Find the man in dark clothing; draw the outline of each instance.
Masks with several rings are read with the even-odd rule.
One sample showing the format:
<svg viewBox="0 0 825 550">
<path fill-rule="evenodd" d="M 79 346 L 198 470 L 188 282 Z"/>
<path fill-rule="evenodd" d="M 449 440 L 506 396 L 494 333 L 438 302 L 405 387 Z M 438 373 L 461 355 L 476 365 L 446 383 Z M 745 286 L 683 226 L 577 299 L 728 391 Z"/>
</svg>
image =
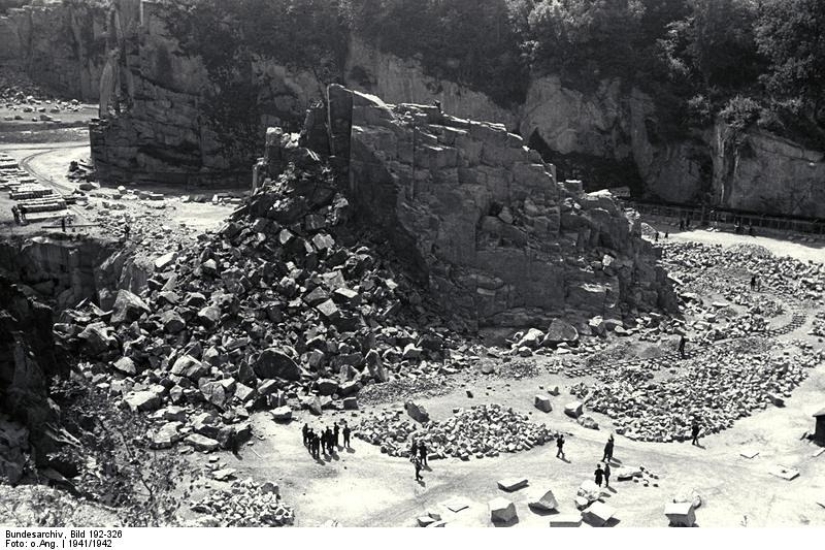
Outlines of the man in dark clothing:
<svg viewBox="0 0 825 550">
<path fill-rule="evenodd" d="M 678 349 L 679 352 L 683 359 L 685 357 L 685 353 L 686 337 L 683 335 L 681 335 L 680 338 Z"/>
<path fill-rule="evenodd" d="M 614 443 L 614 439 L 612 435 L 610 435 L 604 449 L 603 461 L 608 462 L 612 459 Z"/>
<path fill-rule="evenodd" d="M 334 426 L 333 430 L 334 444 L 336 448 L 340 448 L 340 441 L 339 437 L 340 433 L 340 427 L 338 423 L 337 422 Z"/>
<path fill-rule="evenodd" d="M 62 218 L 61 219 L 61 224 L 62 232 L 65 233 L 66 233 L 66 218 L 64 217 Z"/>
<path fill-rule="evenodd" d="M 420 460 L 417 456 L 413 456 L 413 461 L 415 469 L 415 480 L 417 481 L 421 481 L 424 479 L 423 478 L 420 473 L 421 471 L 422 465 Z"/>
<path fill-rule="evenodd" d="M 125 224 L 124 227 L 124 237 L 127 241 L 129 239 L 131 230 L 130 226 L 127 224 Z"/>
<path fill-rule="evenodd" d="M 305 423 L 302 429 L 303 443 L 305 447 L 308 445 L 308 437 L 309 429 L 308 424 Z"/>
<path fill-rule="evenodd" d="M 665 240 L 668 240 L 669 234 L 669 232 L 665 232 L 664 237 Z"/>
<path fill-rule="evenodd" d="M 679 229 L 682 230 L 684 230 L 685 227 L 684 220 L 680 219 L 679 225 Z"/>
<path fill-rule="evenodd" d="M 313 443 L 315 436 L 314 432 L 311 428 L 307 430 L 306 441 L 306 446 L 308 451 L 312 456 L 313 454 Z"/>
<path fill-rule="evenodd" d="M 558 448 L 556 456 L 561 458 L 563 459 L 565 458 L 565 454 L 563 450 L 564 442 L 565 444 L 564 436 L 560 434 L 557 440 L 557 448 Z"/>
<path fill-rule="evenodd" d="M 351 431 L 348 425 L 345 425 L 344 429 L 343 430 L 343 436 L 344 446 L 347 448 L 351 447 L 350 446 L 350 439 Z"/>
<path fill-rule="evenodd" d="M 699 436 L 700 429 L 698 424 L 695 420 L 693 423 L 691 432 L 692 436 L 692 445 L 697 446 L 699 446 L 698 436 Z"/>
<path fill-rule="evenodd" d="M 658 243 L 659 241 L 659 233 L 657 230 L 655 233 L 655 242 Z"/>
<path fill-rule="evenodd" d="M 601 467 L 601 465 L 597 465 L 597 468 L 594 473 L 595 478 L 595 482 L 600 488 L 602 485 L 604 472 Z"/>
<path fill-rule="evenodd" d="M 327 448 L 329 452 L 329 454 L 333 454 L 334 448 L 334 438 L 332 430 L 328 427 L 327 427 L 325 432 L 327 444 Z"/>
<path fill-rule="evenodd" d="M 754 291 L 756 287 L 756 275 L 752 275 L 750 282 L 750 286 L 752 291 Z"/>
<path fill-rule="evenodd" d="M 428 466 L 428 456 L 427 449 L 423 441 L 419 443 L 418 450 L 420 459 L 424 466 Z"/>
<path fill-rule="evenodd" d="M 610 464 L 606 462 L 604 468 L 603 472 L 604 474 L 605 487 L 609 487 L 609 478 L 611 474 L 611 471 Z"/>
<path fill-rule="evenodd" d="M 411 445 L 410 452 L 410 456 L 415 458 L 418 454 L 418 443 L 414 440 Z"/>
<path fill-rule="evenodd" d="M 316 435 L 313 442 L 313 447 L 314 455 L 316 459 L 320 458 L 321 442 L 321 437 L 317 435 Z"/>
</svg>

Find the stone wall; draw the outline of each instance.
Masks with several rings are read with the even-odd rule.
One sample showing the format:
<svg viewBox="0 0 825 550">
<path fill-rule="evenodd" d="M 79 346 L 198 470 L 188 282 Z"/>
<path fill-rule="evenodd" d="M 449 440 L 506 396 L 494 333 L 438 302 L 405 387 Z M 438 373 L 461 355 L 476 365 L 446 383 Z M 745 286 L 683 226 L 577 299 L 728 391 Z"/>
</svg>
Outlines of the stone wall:
<svg viewBox="0 0 825 550">
<path fill-rule="evenodd" d="M 501 125 L 467 120 L 444 114 L 437 107 L 406 104 L 388 105 L 376 97 L 332 86 L 328 97 L 333 120 L 345 119 L 346 107 L 350 106 L 349 194 L 364 221 L 386 234 L 445 308 L 481 325 L 514 326 L 534 325 L 556 317 L 588 318 L 595 315 L 617 318 L 635 308 L 648 310 L 668 303 L 664 272 L 655 267 L 654 250 L 641 239 L 639 222 L 623 213 L 608 193 L 583 194 L 580 182 L 558 185 L 552 165 L 545 164 L 538 153 L 525 147 L 523 139 Z"/>
</svg>

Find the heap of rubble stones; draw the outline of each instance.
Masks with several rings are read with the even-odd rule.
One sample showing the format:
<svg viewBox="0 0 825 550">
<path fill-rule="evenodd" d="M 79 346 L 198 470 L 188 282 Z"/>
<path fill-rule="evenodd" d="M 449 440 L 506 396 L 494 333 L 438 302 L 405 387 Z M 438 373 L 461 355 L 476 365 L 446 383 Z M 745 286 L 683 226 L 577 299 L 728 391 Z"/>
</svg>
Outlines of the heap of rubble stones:
<svg viewBox="0 0 825 550">
<path fill-rule="evenodd" d="M 250 478 L 242 481 L 231 481 L 226 488 L 213 489 L 204 497 L 190 504 L 190 509 L 201 515 L 194 522 L 197 526 L 206 527 L 278 527 L 294 524 L 294 513 L 292 508 L 283 504 L 280 499 L 278 486 L 270 482 L 260 484 Z"/>
<path fill-rule="evenodd" d="M 390 380 L 414 380 L 447 363 L 456 372 L 469 363 L 452 360 L 448 350 L 458 348 L 462 340 L 429 311 L 425 300 L 400 271 L 370 248 L 349 243 L 363 242 L 345 228 L 350 204 L 335 190 L 319 163 L 312 164 L 269 183 L 236 213 L 218 235 L 200 235 L 198 246 L 157 257 L 147 290 L 138 295 L 124 289 L 66 313 L 54 332 L 65 349 L 88 362 L 87 373 L 97 387 L 108 391 L 136 412 L 152 413 L 159 430 L 148 436 L 156 447 L 166 447 L 180 441 L 205 451 L 229 447 L 236 438 L 250 436 L 247 420 L 250 410 L 287 406 L 321 415 L 323 409 L 343 409 L 343 399 L 357 396 L 363 385 Z"/>
<path fill-rule="evenodd" d="M 584 401 L 590 410 L 604 414 L 612 419 L 618 433 L 635 440 L 663 442 L 682 441 L 689 438 L 692 421 L 696 417 L 706 433 L 715 433 L 731 427 L 735 421 L 767 407 L 771 402 L 779 404 L 807 377 L 809 369 L 816 367 L 825 359 L 825 352 L 813 349 L 809 344 L 798 344 L 793 354 L 789 350 L 778 356 L 771 350 L 748 353 L 743 345 L 720 347 L 713 356 L 680 363 L 678 374 L 670 378 L 658 380 L 653 372 L 662 363 L 653 361 L 641 366 L 621 367 L 607 371 L 596 384 L 589 385 L 581 383 L 571 388 L 571 393 Z"/>
<path fill-rule="evenodd" d="M 403 411 L 389 411 L 369 414 L 363 418 L 355 428 L 356 437 L 381 447 L 381 452 L 393 456 L 408 457 L 412 441 L 423 442 L 431 459 L 454 457 L 467 460 L 474 456 L 480 458 L 497 456 L 501 453 L 513 453 L 527 450 L 555 439 L 559 433 L 544 425 L 530 422 L 528 416 L 496 404 L 470 407 L 443 421 L 429 421 L 423 424 L 412 419 Z"/>
</svg>

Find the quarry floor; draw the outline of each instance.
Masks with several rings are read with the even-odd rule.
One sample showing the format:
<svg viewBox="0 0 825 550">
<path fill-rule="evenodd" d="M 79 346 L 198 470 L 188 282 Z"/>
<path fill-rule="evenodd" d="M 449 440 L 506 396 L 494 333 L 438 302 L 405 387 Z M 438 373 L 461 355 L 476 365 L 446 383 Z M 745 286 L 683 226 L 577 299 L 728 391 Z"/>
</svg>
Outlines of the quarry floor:
<svg viewBox="0 0 825 550">
<path fill-rule="evenodd" d="M 380 527 L 417 526 L 416 518 L 434 510 L 451 526 L 491 527 L 487 502 L 501 496 L 515 502 L 520 520 L 513 527 L 547 527 L 550 517 L 533 511 L 526 505 L 535 491 L 553 490 L 559 504 L 558 513 L 575 513 L 574 497 L 581 482 L 591 479 L 612 426 L 608 417 L 593 413 L 601 429 L 596 431 L 583 428 L 563 413 L 564 404 L 572 400 L 567 389 L 583 379 L 544 374 L 521 380 L 486 378 L 479 375 L 455 380 L 454 390 L 438 397 L 414 399 L 426 407 L 434 421 L 451 417 L 454 408 L 493 403 L 510 407 L 569 435 L 565 448 L 567 461 L 558 460 L 553 443 L 522 453 L 465 461 L 454 459 L 432 461 L 421 483 L 415 481 L 413 465 L 406 459 L 381 454 L 379 448 L 354 438 L 351 449 L 342 449 L 330 460 L 314 461 L 302 446 L 300 429 L 304 422 L 321 427 L 342 419 L 354 425 L 362 412 L 337 413 L 319 418 L 305 413 L 288 425 L 274 423 L 266 413 L 253 417 L 258 439 L 237 457 L 227 454 L 221 462 L 238 471 L 238 476 L 279 482 L 284 500 L 295 508 L 297 526 L 319 526 L 332 519 L 346 526 Z M 685 443 L 644 443 L 617 436 L 615 456 L 622 465 L 641 466 L 659 478 L 646 487 L 641 483 L 612 481 L 602 500 L 616 509 L 617 527 L 667 527 L 664 506 L 683 487 L 695 489 L 705 501 L 696 512 L 696 524 L 703 527 L 778 527 L 825 526 L 825 507 L 816 503 L 825 500 L 825 453 L 803 436 L 814 429 L 811 415 L 825 405 L 825 366 L 819 366 L 780 408 L 769 406 L 766 410 L 737 422 L 732 429 L 701 438 L 701 448 Z M 729 246 L 740 243 L 758 243 L 778 254 L 825 262 L 825 252 L 816 244 L 794 243 L 771 237 L 748 237 L 728 233 L 697 230 L 669 236 L 674 239 Z M 545 414 L 533 408 L 533 397 L 553 385 L 561 387 L 552 412 Z M 808 336 L 813 311 L 809 311 L 806 325 L 777 341 L 802 340 L 821 348 L 821 339 Z M 496 481 L 508 477 L 527 477 L 529 486 L 511 494 L 498 489 Z M 768 473 L 774 466 L 795 467 L 801 474 L 790 482 Z M 457 498 L 464 499 L 468 507 L 456 514 L 444 505 Z M 404 410 L 402 401 L 377 406 L 381 409 Z M 758 452 L 751 460 L 740 455 Z M 475 398 L 468 398 L 465 390 L 471 390 Z"/>
</svg>

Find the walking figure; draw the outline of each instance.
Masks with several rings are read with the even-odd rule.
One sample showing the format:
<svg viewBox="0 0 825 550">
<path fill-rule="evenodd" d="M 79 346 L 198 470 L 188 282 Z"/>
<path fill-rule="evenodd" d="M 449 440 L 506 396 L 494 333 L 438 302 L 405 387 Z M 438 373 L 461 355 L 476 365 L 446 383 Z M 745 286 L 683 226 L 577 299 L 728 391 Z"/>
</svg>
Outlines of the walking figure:
<svg viewBox="0 0 825 550">
<path fill-rule="evenodd" d="M 127 241 L 129 239 L 130 235 L 131 228 L 130 228 L 129 224 L 125 224 L 124 227 L 124 237 Z"/>
<path fill-rule="evenodd" d="M 417 456 L 413 456 L 412 460 L 414 464 L 415 470 L 415 480 L 418 481 L 424 480 L 420 473 L 421 471 L 422 465 L 420 460 Z"/>
<path fill-rule="evenodd" d="M 308 439 L 309 429 L 308 424 L 305 423 L 302 429 L 302 431 L 303 443 L 305 447 L 308 445 Z"/>
<path fill-rule="evenodd" d="M 428 458 L 427 449 L 424 443 L 420 442 L 418 447 L 419 457 L 424 466 L 428 466 Z"/>
<path fill-rule="evenodd" d="M 699 446 L 699 442 L 698 438 L 700 430 L 698 423 L 695 420 L 692 425 L 692 431 L 691 429 L 692 437 L 692 445 L 697 446 Z"/>
<path fill-rule="evenodd" d="M 597 468 L 594 473 L 595 478 L 595 482 L 600 488 L 602 485 L 604 472 L 601 467 L 601 465 L 597 464 Z"/>
<path fill-rule="evenodd" d="M 334 426 L 333 430 L 334 444 L 336 448 L 340 447 L 339 441 L 340 429 L 340 425 L 336 423 Z"/>
<path fill-rule="evenodd" d="M 668 240 L 669 234 L 669 232 L 665 232 L 664 237 L 665 240 Z"/>
<path fill-rule="evenodd" d="M 686 338 L 683 334 L 682 336 L 681 334 L 679 343 L 678 350 L 682 358 L 686 357 L 685 356 L 685 352 Z"/>
<path fill-rule="evenodd" d="M 342 433 L 343 433 L 343 437 L 344 445 L 346 448 L 350 448 L 350 439 L 351 431 L 348 425 L 345 425 L 345 426 Z"/>
<path fill-rule="evenodd" d="M 604 474 L 605 487 L 609 487 L 609 478 L 611 474 L 611 470 L 610 465 L 607 461 L 604 466 L 603 472 Z"/>
<path fill-rule="evenodd" d="M 611 434 L 605 446 L 604 450 L 603 461 L 608 462 L 612 460 L 614 445 L 614 439 L 612 434 Z"/>
<path fill-rule="evenodd" d="M 565 458 L 565 454 L 563 450 L 564 443 L 565 443 L 564 437 L 561 433 L 557 440 L 557 458 L 561 458 L 563 459 Z"/>
<path fill-rule="evenodd" d="M 326 440 L 327 444 L 328 454 L 333 454 L 334 450 L 334 438 L 332 430 L 328 426 L 325 432 Z"/>
</svg>

